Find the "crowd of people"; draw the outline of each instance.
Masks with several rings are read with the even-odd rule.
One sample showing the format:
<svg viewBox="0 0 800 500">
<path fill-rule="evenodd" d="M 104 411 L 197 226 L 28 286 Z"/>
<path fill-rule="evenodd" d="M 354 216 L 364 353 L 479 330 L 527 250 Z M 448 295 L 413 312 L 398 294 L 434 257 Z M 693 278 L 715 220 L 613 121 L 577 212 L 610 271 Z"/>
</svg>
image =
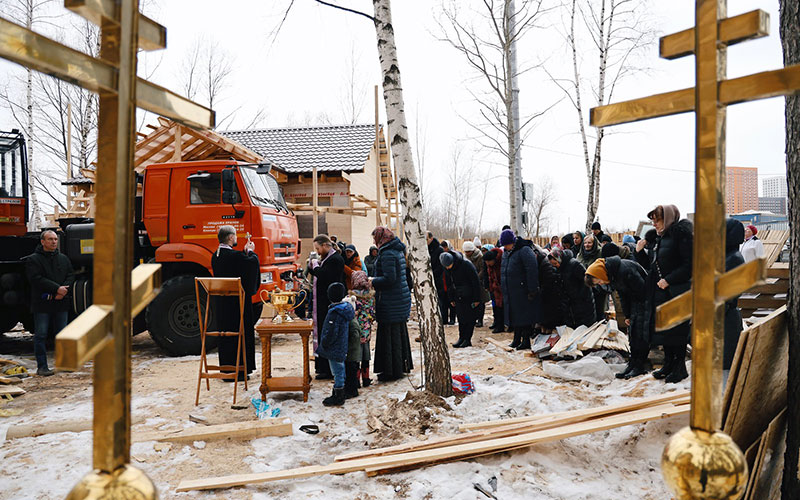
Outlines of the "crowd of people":
<svg viewBox="0 0 800 500">
<path fill-rule="evenodd" d="M 470 348 L 475 327 L 483 327 L 487 304 L 491 305 L 493 322 L 489 327 L 493 333 L 513 332 L 512 349 L 529 350 L 536 335 L 554 333 L 559 326 L 578 328 L 606 319 L 611 302 L 620 327 L 627 332 L 630 344 L 630 359 L 625 369 L 616 376 L 627 379 L 645 374 L 650 370 L 649 355 L 652 348 L 663 347 L 665 364 L 652 375 L 673 384 L 688 377 L 685 360 L 690 334 L 689 322 L 658 332 L 655 327 L 655 308 L 691 288 L 693 240 L 692 225 L 674 205 L 659 205 L 646 215 L 654 227 L 641 238 L 626 234 L 617 245 L 596 221 L 587 235 L 580 231 L 562 236 L 553 236 L 544 248 L 504 227 L 495 243 L 484 243 L 478 237 L 464 243 L 460 251 L 428 231 L 427 244 L 441 316 L 445 324 L 458 325 L 458 338 L 453 348 Z M 379 382 L 401 379 L 414 368 L 407 325 L 410 314 L 413 282 L 406 262 L 407 248 L 387 227 L 377 227 L 372 231 L 373 243 L 363 260 L 355 246 L 339 241 L 335 236 L 319 235 L 313 239 L 314 249 L 297 281 L 309 298 L 307 311 L 297 309 L 299 316 L 313 318 L 316 379 L 333 379 L 333 392 L 322 404 L 339 405 L 358 394 L 358 388 L 371 386 L 370 363 Z M 726 268 L 730 269 L 745 262 L 749 254 L 758 255 L 757 229 L 729 218 L 727 222 Z M 729 369 L 743 324 L 734 298 L 725 307 L 724 369 Z M 374 355 L 369 349 L 375 322 Z M 221 238 L 221 252 L 236 244 L 225 246 Z"/>
</svg>

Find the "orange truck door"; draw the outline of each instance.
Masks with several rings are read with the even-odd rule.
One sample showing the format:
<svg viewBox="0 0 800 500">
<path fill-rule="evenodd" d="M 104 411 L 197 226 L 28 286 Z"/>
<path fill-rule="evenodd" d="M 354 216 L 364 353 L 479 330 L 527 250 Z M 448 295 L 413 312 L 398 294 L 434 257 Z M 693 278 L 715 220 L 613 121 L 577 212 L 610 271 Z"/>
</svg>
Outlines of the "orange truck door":
<svg viewBox="0 0 800 500">
<path fill-rule="evenodd" d="M 248 208 L 238 202 L 236 209 L 245 212 L 241 218 L 235 217 L 233 205 L 222 203 L 221 172 L 205 172 L 194 170 L 185 170 L 187 179 L 183 182 L 184 190 L 175 189 L 172 194 L 171 242 L 202 245 L 212 251 L 218 247 L 217 234 L 219 226 L 230 225 L 236 227 L 239 238 L 243 240 L 248 231 L 244 222 L 248 216 Z M 241 241 L 239 245 L 240 250 L 245 241 Z M 175 178 L 175 184 L 179 184 L 180 180 Z M 181 175 L 176 171 L 174 175 Z"/>
</svg>

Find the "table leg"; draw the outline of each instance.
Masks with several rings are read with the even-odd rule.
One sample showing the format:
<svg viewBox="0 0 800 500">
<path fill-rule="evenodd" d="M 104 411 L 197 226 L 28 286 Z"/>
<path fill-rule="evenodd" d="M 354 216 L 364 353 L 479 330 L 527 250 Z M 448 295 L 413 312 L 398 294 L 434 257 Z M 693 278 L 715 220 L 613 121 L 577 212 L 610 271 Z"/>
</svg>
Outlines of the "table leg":
<svg viewBox="0 0 800 500">
<path fill-rule="evenodd" d="M 271 375 L 271 334 L 265 334 L 262 338 L 262 382 L 260 387 L 260 391 L 262 396 L 262 401 L 266 401 L 266 394 L 268 391 L 267 384 L 267 380 Z"/>
<path fill-rule="evenodd" d="M 307 402 L 310 389 L 309 357 L 309 333 L 301 334 L 303 349 L 303 398 L 304 402 Z"/>
</svg>

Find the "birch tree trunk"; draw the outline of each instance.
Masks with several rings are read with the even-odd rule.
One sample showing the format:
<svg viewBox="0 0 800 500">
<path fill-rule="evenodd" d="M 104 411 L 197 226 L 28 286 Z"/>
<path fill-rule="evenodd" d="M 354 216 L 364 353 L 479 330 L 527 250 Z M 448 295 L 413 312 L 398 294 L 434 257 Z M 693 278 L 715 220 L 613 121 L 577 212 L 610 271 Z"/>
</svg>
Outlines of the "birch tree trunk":
<svg viewBox="0 0 800 500">
<path fill-rule="evenodd" d="M 34 160 L 34 113 L 33 90 L 33 71 L 27 68 L 26 95 L 27 133 L 28 137 L 27 151 L 28 155 L 27 163 L 28 163 L 30 214 L 31 214 L 28 225 L 28 231 L 38 231 L 41 223 L 41 210 L 38 201 L 34 179 L 36 179 Z M 25 16 L 26 26 L 30 31 L 33 26 L 35 12 L 35 5 L 33 0 L 27 0 L 25 7 Z"/>
<path fill-rule="evenodd" d="M 415 286 L 414 290 L 417 306 L 424 357 L 424 370 L 426 389 L 439 396 L 448 396 L 452 394 L 452 382 L 449 356 L 424 233 L 422 204 L 408 136 L 399 66 L 391 17 L 390 0 L 373 0 L 377 44 L 383 79 L 383 93 L 387 116 L 387 122 L 392 154 L 398 176 L 399 192 L 404 210 L 403 217 L 405 235 L 409 245 L 409 261 Z"/>
<path fill-rule="evenodd" d="M 788 208 L 790 232 L 790 287 L 788 295 L 789 364 L 787 390 L 787 430 L 781 500 L 800 500 L 800 479 L 798 479 L 798 467 L 800 459 L 800 96 L 786 97 L 785 116 L 788 195 Z M 780 32 L 782 41 L 784 65 L 800 64 L 800 27 L 797 22 L 800 17 L 800 6 L 796 0 L 780 0 Z"/>
</svg>

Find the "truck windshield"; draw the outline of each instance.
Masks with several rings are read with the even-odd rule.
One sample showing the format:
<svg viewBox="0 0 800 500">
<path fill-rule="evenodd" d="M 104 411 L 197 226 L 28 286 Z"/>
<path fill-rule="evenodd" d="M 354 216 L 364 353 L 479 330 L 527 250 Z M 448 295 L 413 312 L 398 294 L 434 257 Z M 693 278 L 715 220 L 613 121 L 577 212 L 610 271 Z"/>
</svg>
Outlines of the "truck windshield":
<svg viewBox="0 0 800 500">
<path fill-rule="evenodd" d="M 22 149 L 16 135 L 5 133 L 0 133 L 0 197 L 24 197 L 23 187 L 25 180 L 23 170 L 23 162 Z"/>
<path fill-rule="evenodd" d="M 239 169 L 247 187 L 248 192 L 255 203 L 261 206 L 269 206 L 281 210 L 288 210 L 279 186 L 275 178 L 268 174 L 258 174 L 255 169 L 247 167 L 240 167 Z"/>
</svg>

